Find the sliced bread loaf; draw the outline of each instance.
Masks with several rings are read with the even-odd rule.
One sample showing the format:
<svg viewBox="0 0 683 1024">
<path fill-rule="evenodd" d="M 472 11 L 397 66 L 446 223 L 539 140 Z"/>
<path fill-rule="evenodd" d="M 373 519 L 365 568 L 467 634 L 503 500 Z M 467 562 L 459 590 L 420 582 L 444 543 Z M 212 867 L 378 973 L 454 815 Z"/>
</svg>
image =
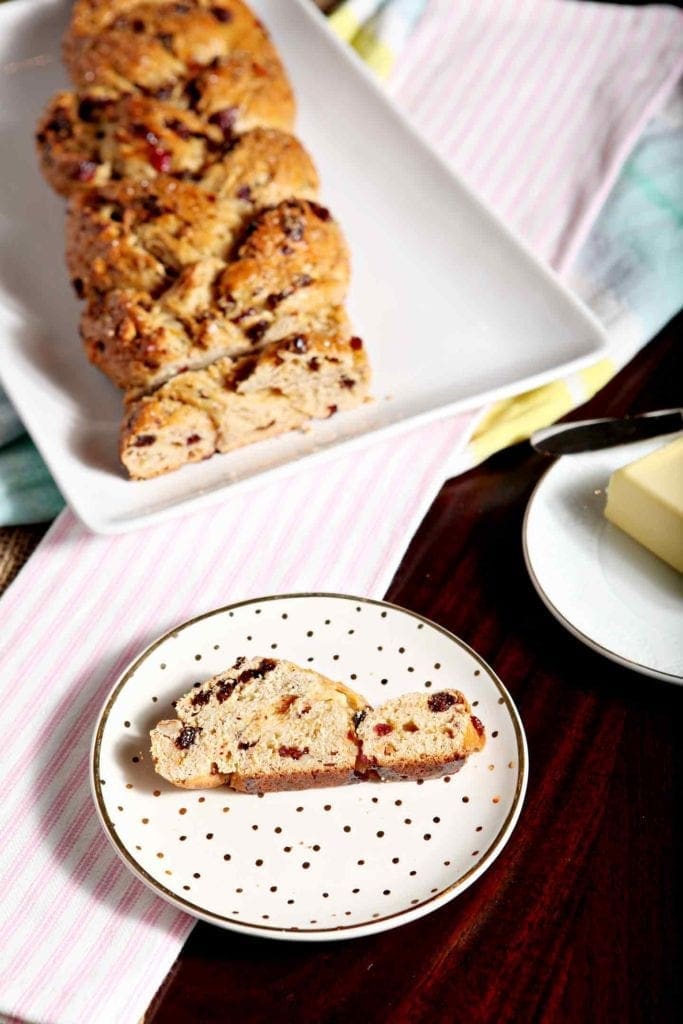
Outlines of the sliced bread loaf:
<svg viewBox="0 0 683 1024">
<path fill-rule="evenodd" d="M 159 723 L 151 733 L 152 756 L 156 771 L 171 783 L 184 788 L 211 788 L 228 783 L 238 790 L 253 792 L 335 785 L 353 781 L 358 751 L 354 731 L 354 716 L 365 709 L 365 700 L 342 684 L 286 661 L 265 658 L 239 659 L 231 669 L 198 686 L 176 702 L 177 719 Z"/>
</svg>

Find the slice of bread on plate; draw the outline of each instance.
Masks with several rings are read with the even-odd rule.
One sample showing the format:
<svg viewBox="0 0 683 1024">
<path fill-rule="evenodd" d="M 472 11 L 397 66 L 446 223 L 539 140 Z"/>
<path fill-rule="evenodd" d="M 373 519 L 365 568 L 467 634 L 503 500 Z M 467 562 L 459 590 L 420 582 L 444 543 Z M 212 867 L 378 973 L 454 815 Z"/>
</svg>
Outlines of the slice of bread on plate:
<svg viewBox="0 0 683 1024">
<path fill-rule="evenodd" d="M 424 779 L 452 773 L 460 769 L 469 755 L 484 748 L 484 728 L 459 690 L 449 689 L 430 694 L 418 693 L 402 695 L 373 710 L 364 698 L 344 685 L 288 661 L 260 658 L 239 659 L 232 668 L 196 686 L 175 703 L 177 719 L 162 721 L 151 732 L 152 757 L 156 772 L 172 784 L 185 788 L 212 788 L 223 785 L 251 793 L 340 785 L 369 778 L 390 779 Z"/>
<path fill-rule="evenodd" d="M 362 748 L 362 762 L 365 767 L 385 779 L 436 777 L 457 772 L 469 755 L 483 748 L 485 740 L 483 727 L 479 719 L 472 715 L 469 703 L 459 690 L 447 689 L 433 693 L 411 693 L 397 697 L 366 713 L 358 723 L 357 736 Z"/>
<path fill-rule="evenodd" d="M 185 788 L 211 788 L 229 783 L 234 789 L 253 792 L 335 785 L 353 781 L 358 752 L 354 729 L 354 717 L 366 708 L 365 700 L 342 684 L 287 661 L 265 658 L 239 659 L 232 668 L 196 687 L 175 703 L 177 719 L 159 723 L 151 733 L 152 758 L 157 772 L 175 785 Z"/>
</svg>

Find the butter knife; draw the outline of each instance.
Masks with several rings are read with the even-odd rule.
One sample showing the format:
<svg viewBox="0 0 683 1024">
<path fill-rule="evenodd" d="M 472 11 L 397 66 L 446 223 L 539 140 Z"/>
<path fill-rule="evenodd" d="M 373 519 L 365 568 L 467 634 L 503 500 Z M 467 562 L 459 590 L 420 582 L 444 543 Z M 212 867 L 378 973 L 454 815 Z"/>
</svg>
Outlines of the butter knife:
<svg viewBox="0 0 683 1024">
<path fill-rule="evenodd" d="M 597 450 L 683 430 L 683 408 L 648 412 L 641 415 L 618 418 L 607 418 L 555 425 L 535 431 L 530 438 L 531 445 L 538 451 L 547 455 L 556 456 Z"/>
</svg>

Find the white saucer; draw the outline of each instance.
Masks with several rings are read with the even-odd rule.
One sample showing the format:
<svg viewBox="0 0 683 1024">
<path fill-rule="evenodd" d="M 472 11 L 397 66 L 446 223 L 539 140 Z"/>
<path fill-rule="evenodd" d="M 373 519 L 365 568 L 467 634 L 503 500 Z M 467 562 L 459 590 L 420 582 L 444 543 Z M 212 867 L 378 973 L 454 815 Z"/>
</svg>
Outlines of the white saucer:
<svg viewBox="0 0 683 1024">
<path fill-rule="evenodd" d="M 529 502 L 523 528 L 524 555 L 531 579 L 546 606 L 569 631 L 593 649 L 630 669 L 674 683 L 683 684 L 683 576 L 603 518 L 607 484 L 613 471 L 665 444 L 662 438 L 560 458 L 541 478 Z"/>
<path fill-rule="evenodd" d="M 519 716 L 506 689 L 479 656 L 450 633 L 412 613 L 385 603 L 335 595 L 294 595 L 252 601 L 210 613 L 181 626 L 149 647 L 121 677 L 105 704 L 97 726 L 91 764 L 91 779 L 98 812 L 106 833 L 126 865 L 155 892 L 179 908 L 219 926 L 255 935 L 313 941 L 366 935 L 406 923 L 446 904 L 476 880 L 496 859 L 511 834 L 521 810 L 528 773 L 526 743 Z M 357 688 L 374 704 L 408 691 L 434 692 L 450 685 L 463 690 L 486 729 L 486 747 L 453 776 L 421 782 L 363 783 L 344 787 L 267 794 L 262 798 L 221 788 L 204 792 L 175 789 L 154 773 L 149 754 L 149 728 L 163 717 L 173 717 L 171 702 L 193 684 L 230 666 L 237 656 L 261 654 L 292 659 Z"/>
</svg>

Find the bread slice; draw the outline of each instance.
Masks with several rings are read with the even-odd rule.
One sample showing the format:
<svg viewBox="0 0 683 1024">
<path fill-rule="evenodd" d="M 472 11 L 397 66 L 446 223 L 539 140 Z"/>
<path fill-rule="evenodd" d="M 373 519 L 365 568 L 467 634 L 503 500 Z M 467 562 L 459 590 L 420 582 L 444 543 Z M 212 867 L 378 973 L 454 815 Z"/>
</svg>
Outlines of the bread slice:
<svg viewBox="0 0 683 1024">
<path fill-rule="evenodd" d="M 305 334 L 295 334 L 267 345 L 256 354 L 236 359 L 223 358 L 204 369 L 179 374 L 152 394 L 133 401 L 123 424 L 120 442 L 120 459 L 133 479 L 147 479 L 179 468 L 183 465 L 300 427 L 311 419 L 323 418 L 358 405 L 367 399 L 370 371 L 361 339 L 349 336 L 343 312 L 338 310 L 338 323 L 326 330 L 314 329 Z"/>
<path fill-rule="evenodd" d="M 447 689 L 431 693 L 406 694 L 388 701 L 380 707 L 365 714 L 357 726 L 357 736 L 362 746 L 362 769 L 375 772 L 381 779 L 416 778 L 429 778 L 454 773 L 463 765 L 470 754 L 482 749 L 485 742 L 484 729 L 479 719 L 472 715 L 469 703 L 459 690 Z"/>
<path fill-rule="evenodd" d="M 151 733 L 152 756 L 156 771 L 171 783 L 184 788 L 211 788 L 228 783 L 237 790 L 256 792 L 343 784 L 353 781 L 358 750 L 354 735 L 354 717 L 363 712 L 366 701 L 352 690 L 313 671 L 286 661 L 258 657 L 247 660 L 241 657 L 231 669 L 197 686 L 176 703 L 177 719 L 160 722 Z"/>
</svg>

